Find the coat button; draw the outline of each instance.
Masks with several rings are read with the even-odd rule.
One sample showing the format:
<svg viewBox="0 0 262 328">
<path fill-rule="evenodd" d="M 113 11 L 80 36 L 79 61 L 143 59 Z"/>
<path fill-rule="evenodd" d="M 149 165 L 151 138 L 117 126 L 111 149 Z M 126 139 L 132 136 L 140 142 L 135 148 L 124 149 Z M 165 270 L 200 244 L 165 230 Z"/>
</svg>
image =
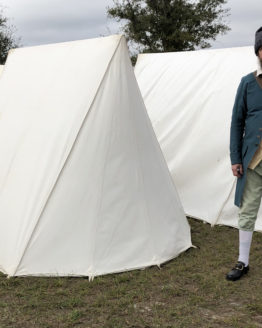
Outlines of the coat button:
<svg viewBox="0 0 262 328">
<path fill-rule="evenodd" d="M 255 146 L 256 146 L 260 145 L 256 143 Z"/>
</svg>

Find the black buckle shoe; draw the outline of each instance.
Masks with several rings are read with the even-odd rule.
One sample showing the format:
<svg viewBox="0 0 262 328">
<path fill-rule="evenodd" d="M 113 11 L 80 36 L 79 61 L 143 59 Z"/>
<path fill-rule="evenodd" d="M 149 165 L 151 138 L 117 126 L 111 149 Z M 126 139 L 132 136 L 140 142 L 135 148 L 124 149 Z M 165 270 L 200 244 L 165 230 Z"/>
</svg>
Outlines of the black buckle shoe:
<svg viewBox="0 0 262 328">
<path fill-rule="evenodd" d="M 234 268 L 226 275 L 226 279 L 229 280 L 234 281 L 240 279 L 243 275 L 248 273 L 249 269 L 249 266 L 245 267 L 245 264 L 243 262 L 239 261 L 238 261 Z"/>
</svg>

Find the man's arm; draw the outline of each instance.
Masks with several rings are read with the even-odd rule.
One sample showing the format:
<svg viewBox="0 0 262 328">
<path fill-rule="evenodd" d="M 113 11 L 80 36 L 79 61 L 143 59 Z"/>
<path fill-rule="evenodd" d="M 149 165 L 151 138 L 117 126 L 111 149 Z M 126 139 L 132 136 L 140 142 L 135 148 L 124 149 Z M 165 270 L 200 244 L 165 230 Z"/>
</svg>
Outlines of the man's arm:
<svg viewBox="0 0 262 328">
<path fill-rule="evenodd" d="M 245 126 L 245 121 L 247 109 L 246 102 L 246 93 L 245 84 L 242 79 L 238 88 L 233 109 L 231 122 L 230 137 L 230 154 L 232 169 L 234 175 L 239 177 L 243 174 L 242 159 L 242 147 L 243 137 Z"/>
</svg>

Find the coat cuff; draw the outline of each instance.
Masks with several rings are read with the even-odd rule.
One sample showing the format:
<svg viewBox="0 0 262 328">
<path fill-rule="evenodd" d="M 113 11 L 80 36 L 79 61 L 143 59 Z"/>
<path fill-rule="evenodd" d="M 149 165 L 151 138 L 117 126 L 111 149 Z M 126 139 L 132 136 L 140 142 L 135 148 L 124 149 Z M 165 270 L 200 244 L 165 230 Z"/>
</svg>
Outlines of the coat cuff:
<svg viewBox="0 0 262 328">
<path fill-rule="evenodd" d="M 232 165 L 237 164 L 242 164 L 242 159 L 241 154 L 237 153 L 231 153 L 230 155 L 231 159 L 231 163 Z"/>
</svg>

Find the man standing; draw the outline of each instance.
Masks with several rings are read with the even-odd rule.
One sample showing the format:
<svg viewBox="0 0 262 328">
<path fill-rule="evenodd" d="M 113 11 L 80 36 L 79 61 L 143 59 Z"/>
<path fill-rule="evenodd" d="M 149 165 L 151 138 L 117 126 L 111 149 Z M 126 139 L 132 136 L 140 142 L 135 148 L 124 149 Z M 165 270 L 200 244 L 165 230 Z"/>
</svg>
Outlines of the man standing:
<svg viewBox="0 0 262 328">
<path fill-rule="evenodd" d="M 234 281 L 240 278 L 249 271 L 249 255 L 253 232 L 262 196 L 262 27 L 257 30 L 255 37 L 255 53 L 258 58 L 258 70 L 242 78 L 238 88 L 233 109 L 231 125 L 230 142 L 230 153 L 233 175 L 238 177 L 235 196 L 235 205 L 239 207 L 239 256 L 238 261 L 234 268 L 226 275 L 226 279 Z"/>
</svg>

